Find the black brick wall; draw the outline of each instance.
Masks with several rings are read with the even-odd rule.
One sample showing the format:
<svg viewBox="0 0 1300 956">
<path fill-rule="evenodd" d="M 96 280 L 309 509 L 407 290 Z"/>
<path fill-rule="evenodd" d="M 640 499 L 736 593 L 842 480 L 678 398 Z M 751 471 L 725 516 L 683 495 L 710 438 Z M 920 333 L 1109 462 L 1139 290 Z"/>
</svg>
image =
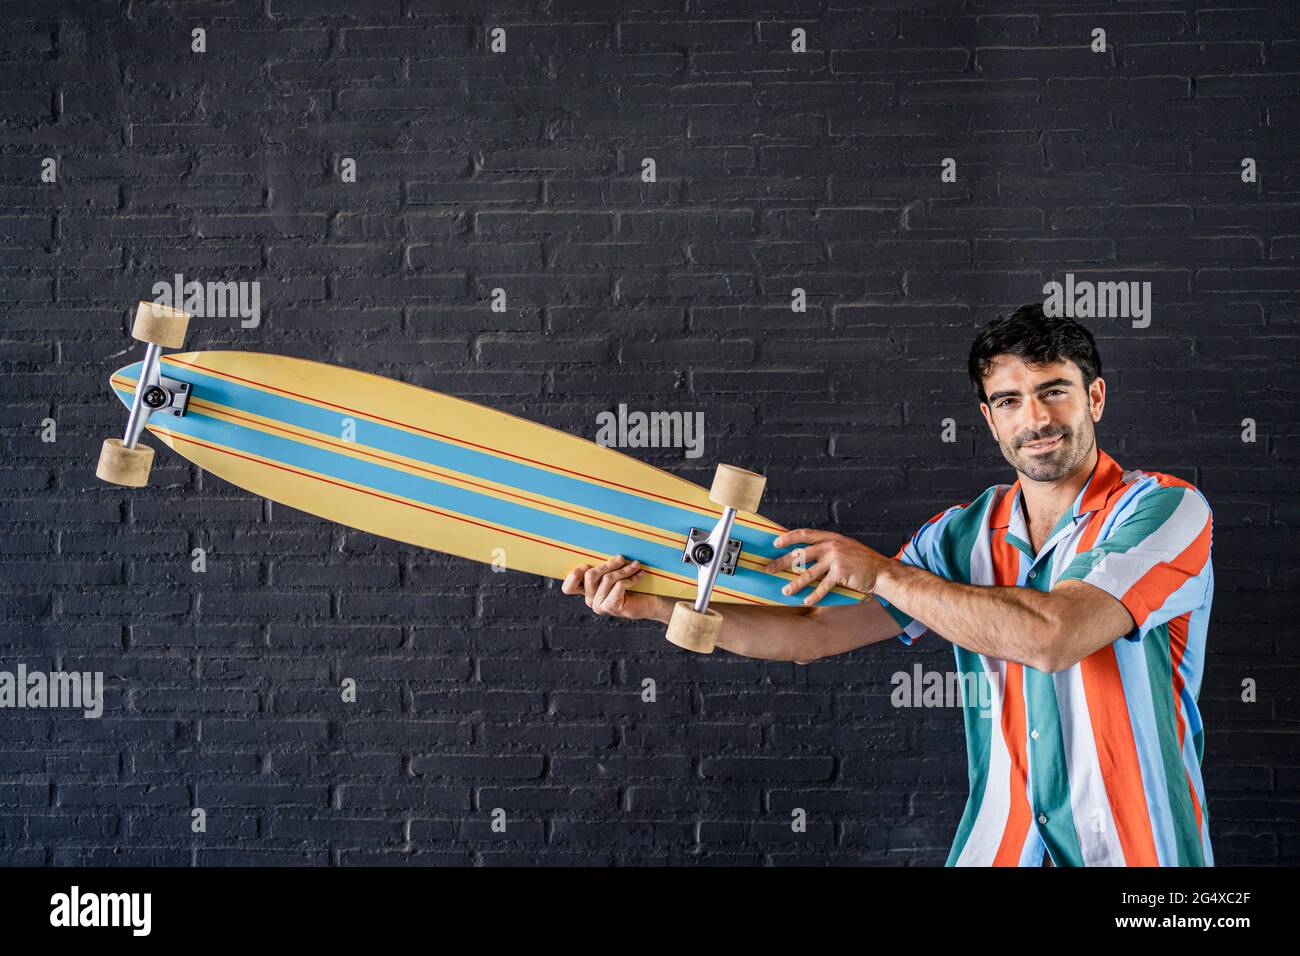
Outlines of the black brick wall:
<svg viewBox="0 0 1300 956">
<path fill-rule="evenodd" d="M 618 405 L 706 412 L 705 457 L 644 456 L 702 482 L 722 460 L 767 472 L 766 514 L 789 525 L 830 526 L 892 553 L 923 519 L 1009 475 L 969 395 L 963 359 L 977 325 L 1064 275 L 1153 283 L 1152 325 L 1093 319 L 1111 385 L 1101 443 L 1122 465 L 1170 472 L 1197 483 L 1215 507 L 1217 592 L 1202 705 L 1208 729 L 1206 778 L 1219 863 L 1300 863 L 1296 521 L 1300 160 L 1300 21 L 1294 3 L 880 2 L 649 0 L 627 3 L 245 0 L 182 2 L 5 2 L 0 27 L 0 425 L 6 460 L 0 472 L 0 668 L 104 670 L 109 710 L 98 722 L 51 711 L 0 711 L 0 864 L 942 863 L 966 795 L 960 713 L 890 707 L 891 673 L 952 666 L 946 644 L 885 645 L 807 667 L 678 653 L 653 625 L 598 621 L 547 583 L 397 546 L 253 499 L 160 450 L 151 489 L 127 494 L 92 477 L 98 444 L 124 420 L 105 377 L 140 351 L 125 333 L 134 304 L 167 277 L 261 281 L 263 326 L 248 331 L 227 319 L 194 322 L 189 348 L 249 348 L 332 361 L 439 388 L 591 436 L 597 413 Z M 506 28 L 507 53 L 487 52 L 485 28 Z M 338 182 L 341 158 L 358 159 L 358 183 Z M 791 807 L 809 810 L 808 833 L 790 833 Z M 192 547 L 210 550 L 206 575 L 189 571 Z M 361 701 L 342 705 L 337 685 L 357 679 Z M 59 160 L 58 184 L 39 181 L 42 158 Z M 190 833 L 191 807 L 208 811 L 208 833 Z M 188 52 L 193 27 L 207 29 L 207 53 Z M 807 29 L 809 53 L 790 52 L 792 28 Z M 808 290 L 807 314 L 789 311 L 792 288 Z M 504 315 L 486 307 L 494 287 L 510 295 Z M 639 182 L 642 158 L 657 160 L 658 182 Z M 1258 161 L 1258 183 L 1241 182 L 1242 157 Z M 492 808 L 507 809 L 508 833 L 491 832 Z M 943 158 L 958 160 L 958 182 L 940 181 Z M 658 703 L 640 702 L 644 678 L 658 682 Z M 1106 29 L 1107 53 L 1088 50 L 1094 28 Z M 956 444 L 939 440 L 948 417 L 959 424 Z M 1258 682 L 1258 702 L 1240 701 L 1245 679 Z M 1257 422 L 1258 441 L 1242 443 L 1243 418 Z M 46 417 L 57 420 L 57 442 L 39 438 Z"/>
</svg>

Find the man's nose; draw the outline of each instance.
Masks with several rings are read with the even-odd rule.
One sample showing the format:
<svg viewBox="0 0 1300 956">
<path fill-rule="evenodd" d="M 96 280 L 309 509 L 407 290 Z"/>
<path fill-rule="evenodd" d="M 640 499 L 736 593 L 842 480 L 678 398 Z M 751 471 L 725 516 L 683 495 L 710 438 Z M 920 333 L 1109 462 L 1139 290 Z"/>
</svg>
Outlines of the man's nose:
<svg viewBox="0 0 1300 956">
<path fill-rule="evenodd" d="M 1031 397 L 1025 404 L 1026 416 L 1026 427 L 1039 431 L 1051 422 L 1051 417 L 1046 405 L 1035 398 Z"/>
</svg>

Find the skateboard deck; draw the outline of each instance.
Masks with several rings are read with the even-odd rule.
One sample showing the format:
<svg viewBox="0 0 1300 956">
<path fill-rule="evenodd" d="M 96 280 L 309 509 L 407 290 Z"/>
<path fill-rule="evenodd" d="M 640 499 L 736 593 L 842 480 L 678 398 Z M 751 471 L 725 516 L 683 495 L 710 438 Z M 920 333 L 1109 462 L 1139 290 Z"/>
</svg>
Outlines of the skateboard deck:
<svg viewBox="0 0 1300 956">
<path fill-rule="evenodd" d="M 153 416 L 145 427 L 161 442 L 210 473 L 262 497 L 358 530 L 505 568 L 561 579 L 577 564 L 598 564 L 615 554 L 640 561 L 646 572 L 637 590 L 689 601 L 697 594 L 695 568 L 682 562 L 682 554 L 690 528 L 712 528 L 722 513 L 704 488 L 615 450 L 553 428 L 465 400 L 373 374 L 286 356 L 242 351 L 196 351 L 162 356 L 161 373 L 191 386 L 188 409 L 182 417 Z M 735 574 L 718 577 L 713 602 L 799 606 L 809 590 L 788 597 L 779 592 L 793 574 L 768 574 L 763 568 L 780 553 L 771 542 L 787 529 L 754 513 L 740 512 L 730 535 L 743 543 Z M 142 367 L 137 362 L 114 372 L 109 383 L 129 409 Z M 838 588 L 821 600 L 823 605 L 855 604 L 863 594 Z"/>
</svg>

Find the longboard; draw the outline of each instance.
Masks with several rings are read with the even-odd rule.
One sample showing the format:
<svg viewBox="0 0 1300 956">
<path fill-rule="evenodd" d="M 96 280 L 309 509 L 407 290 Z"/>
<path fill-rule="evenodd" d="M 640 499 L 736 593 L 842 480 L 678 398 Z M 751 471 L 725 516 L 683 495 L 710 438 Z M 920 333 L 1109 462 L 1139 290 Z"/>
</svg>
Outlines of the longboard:
<svg viewBox="0 0 1300 956">
<path fill-rule="evenodd" d="M 598 564 L 616 553 L 640 562 L 646 572 L 637 590 L 686 600 L 696 596 L 696 569 L 682 561 L 691 528 L 713 528 L 723 511 L 704 488 L 613 449 L 483 405 L 377 375 L 298 358 L 246 351 L 196 351 L 162 355 L 156 368 L 163 375 L 188 387 L 188 403 L 182 415 L 152 414 L 143 427 L 173 451 L 229 483 L 266 498 L 337 523 L 420 547 L 560 580 L 577 564 Z M 719 575 L 711 597 L 714 603 L 800 606 L 808 591 L 788 596 L 780 592 L 793 573 L 769 574 L 764 566 L 780 553 L 771 544 L 786 528 L 753 512 L 737 513 L 731 535 L 743 544 L 734 574 Z M 114 371 L 109 384 L 122 403 L 131 408 L 144 362 Z M 820 602 L 824 605 L 853 604 L 864 595 L 836 588 Z"/>
</svg>

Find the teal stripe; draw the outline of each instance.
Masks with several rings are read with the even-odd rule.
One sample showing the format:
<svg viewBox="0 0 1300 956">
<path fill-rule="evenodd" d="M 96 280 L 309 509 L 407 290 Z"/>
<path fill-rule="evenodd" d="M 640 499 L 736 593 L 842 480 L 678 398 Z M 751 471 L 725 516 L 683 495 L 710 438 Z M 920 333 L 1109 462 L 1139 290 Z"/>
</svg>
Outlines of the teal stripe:
<svg viewBox="0 0 1300 956">
<path fill-rule="evenodd" d="M 994 712 L 987 716 L 981 714 L 979 700 L 971 701 L 963 698 L 963 721 L 967 744 L 969 796 L 945 865 L 955 866 L 971 836 L 988 787 L 988 771 L 993 743 L 992 733 L 1000 732 L 1001 712 Z M 976 500 L 955 514 L 943 528 L 941 537 L 934 547 L 936 561 L 947 580 L 967 582 L 971 580 L 972 555 L 978 543 L 981 531 L 988 519 L 988 510 L 997 502 L 990 488 Z M 977 680 L 987 680 L 985 669 L 977 654 L 954 644 L 957 670 L 961 675 L 974 674 Z"/>
<path fill-rule="evenodd" d="M 192 409 L 184 418 L 166 418 L 165 426 L 176 432 L 244 452 L 470 517 L 565 543 L 599 554 L 621 554 L 648 567 L 679 574 L 690 569 L 682 564 L 680 550 L 651 542 L 628 534 L 521 505 L 372 462 L 364 461 L 222 420 Z M 781 595 L 784 580 L 743 567 L 720 582 L 725 589 L 789 605 L 799 605 L 802 595 Z M 649 506 L 615 513 L 630 520 L 654 524 L 644 513 L 655 506 L 629 494 L 627 500 Z M 684 536 L 693 518 L 698 526 L 701 517 L 683 510 L 680 524 L 661 526 Z M 833 593 L 820 602 L 824 605 L 852 604 L 854 599 Z M 124 404 L 129 398 L 129 392 L 117 391 Z M 204 390 L 202 398 L 216 400 Z"/>
<path fill-rule="evenodd" d="M 1032 797 L 1031 813 L 1035 816 L 1034 825 L 1058 866 L 1083 866 L 1084 862 L 1071 798 L 1067 760 L 1059 714 L 1060 708 L 1052 675 L 1024 664 L 1023 682 L 1026 705 L 1027 731 L 1024 744 L 1028 752 Z M 1035 820 L 1040 812 L 1049 817 L 1045 828 Z M 1037 577 L 1048 581 L 1049 575 L 1045 570 Z M 1037 729 L 1039 736 L 1035 739 L 1028 733 Z"/>
<path fill-rule="evenodd" d="M 1001 712 L 993 712 L 986 716 L 982 715 L 979 699 L 967 700 L 965 675 L 974 675 L 977 682 L 987 679 L 983 666 L 977 654 L 954 644 L 957 669 L 961 675 L 963 719 L 967 745 L 969 796 L 961 818 L 945 865 L 951 867 L 956 865 L 974 829 L 987 785 L 987 769 L 991 760 L 992 736 L 1000 727 Z"/>
<path fill-rule="evenodd" d="M 1038 823 L 1040 835 L 1058 866 L 1083 866 L 1084 862 L 1070 790 L 1069 769 L 1060 715 L 1061 711 L 1052 674 L 1024 664 L 1022 673 L 1026 711 L 1026 737 L 1024 742 L 1030 764 L 1030 782 L 1033 803 L 1030 813 L 1048 815 L 1045 833 Z M 1018 585 L 1043 592 L 1049 591 L 1055 554 L 1054 549 L 1037 566 L 1037 573 L 1032 582 Z M 1068 511 L 1060 520 L 1073 520 Z M 1032 736 L 1032 730 L 1038 730 L 1038 738 Z"/>
<path fill-rule="evenodd" d="M 1176 865 L 1201 867 L 1207 865 L 1188 782 L 1188 775 L 1179 749 L 1176 721 L 1178 712 L 1172 689 L 1172 661 L 1168 622 L 1150 631 L 1142 641 L 1149 679 L 1148 684 L 1153 699 L 1168 801 L 1176 839 L 1177 853 Z"/>
</svg>

